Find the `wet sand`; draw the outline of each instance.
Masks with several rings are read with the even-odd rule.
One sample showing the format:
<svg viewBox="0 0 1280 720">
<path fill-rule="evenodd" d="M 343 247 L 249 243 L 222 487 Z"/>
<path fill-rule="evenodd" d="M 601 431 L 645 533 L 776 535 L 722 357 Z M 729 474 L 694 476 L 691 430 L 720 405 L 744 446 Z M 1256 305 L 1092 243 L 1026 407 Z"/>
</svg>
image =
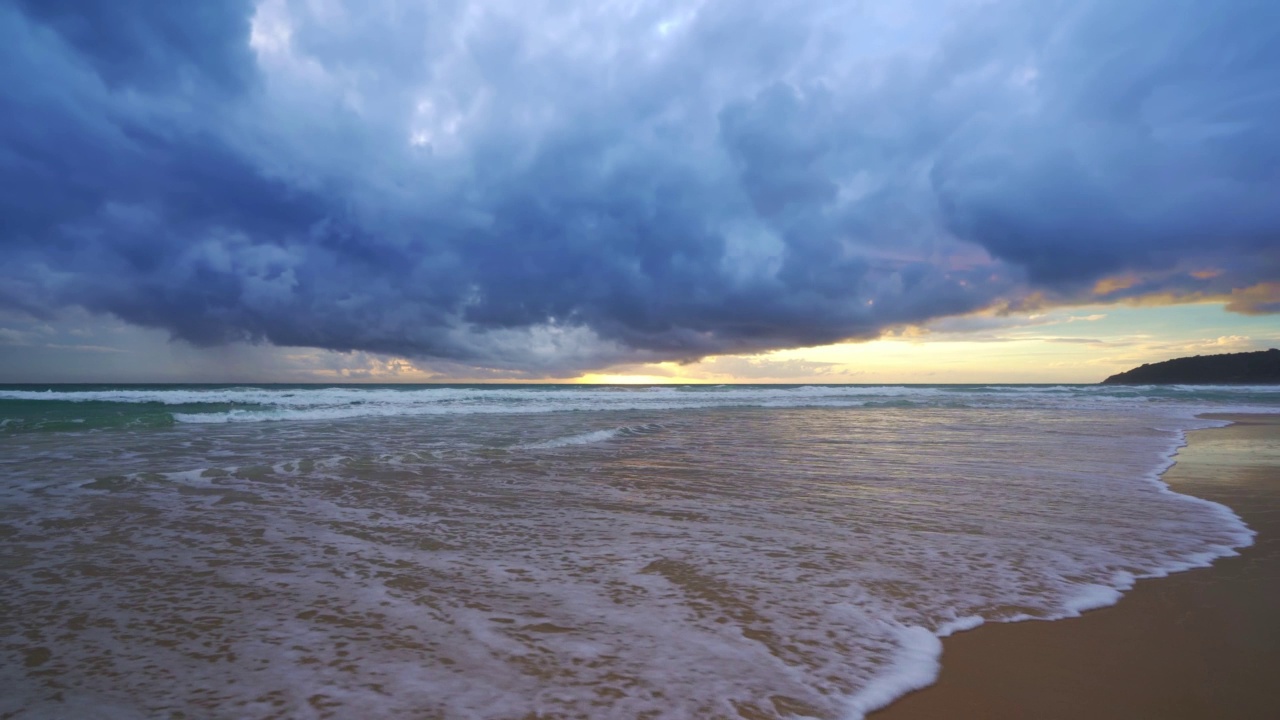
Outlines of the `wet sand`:
<svg viewBox="0 0 1280 720">
<path fill-rule="evenodd" d="M 1258 533 L 1254 545 L 1207 568 L 1139 582 L 1117 605 L 1061 621 L 989 625 L 945 639 L 942 671 L 937 683 L 869 716 L 874 720 L 964 719 L 1003 720 L 1086 718 L 1093 720 L 1270 720 L 1280 717 L 1280 415 L 1209 415 L 1237 422 L 1228 428 L 1195 431 L 1164 478 L 1175 490 L 1221 502 L 1234 509 Z"/>
</svg>

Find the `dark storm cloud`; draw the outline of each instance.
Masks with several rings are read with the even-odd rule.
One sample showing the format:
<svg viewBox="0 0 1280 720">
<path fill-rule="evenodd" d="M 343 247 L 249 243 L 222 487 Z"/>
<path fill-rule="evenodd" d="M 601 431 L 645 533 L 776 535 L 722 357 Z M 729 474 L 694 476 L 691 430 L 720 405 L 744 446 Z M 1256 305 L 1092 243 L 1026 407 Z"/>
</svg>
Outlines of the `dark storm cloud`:
<svg viewBox="0 0 1280 720">
<path fill-rule="evenodd" d="M 1228 270 L 1215 285 L 1219 290 L 1276 278 L 1280 268 L 1280 205 L 1273 201 L 1280 189 L 1280 134 L 1271 120 L 1280 112 L 1280 95 L 1273 90 L 1280 63 L 1280 6 L 1267 2 L 1119 2 L 1066 11 L 1030 38 L 1039 46 L 1028 58 L 1034 66 L 1035 101 L 1006 113 L 990 107 L 945 143 L 932 176 L 952 232 L 986 247 L 995 256 L 1026 268 L 1032 281 L 1059 289 L 1087 285 L 1104 275 L 1128 271 L 1165 270 L 1183 265 L 1219 266 Z"/>
<path fill-rule="evenodd" d="M 1144 277 L 1108 297 L 1165 292 L 1222 296 L 1280 276 L 1280 134 L 1269 121 L 1279 115 L 1280 12 L 1264 2 L 916 3 L 644 3 L 621 9 L 594 3 L 188 3 L 134 2 L 15 2 L 0 8 L 0 303 L 38 317 L 78 306 L 207 346 L 239 341 L 393 353 L 544 373 L 566 373 L 616 362 L 676 359 L 875 336 L 884 328 L 1011 302 L 1033 293 L 1059 303 L 1084 298 L 1099 279 L 1131 272 Z M 1243 310 L 1267 309 L 1276 299 L 1258 290 L 1236 293 Z"/>
<path fill-rule="evenodd" d="M 169 89 L 195 76 L 230 90 L 239 87 L 252 75 L 253 59 L 245 40 L 249 29 L 250 0 L 223 0 L 211 3 L 168 2 L 153 0 L 13 0 L 15 6 L 45 29 L 57 34 L 81 59 L 91 65 L 99 77 L 112 86 L 156 90 Z"/>
</svg>

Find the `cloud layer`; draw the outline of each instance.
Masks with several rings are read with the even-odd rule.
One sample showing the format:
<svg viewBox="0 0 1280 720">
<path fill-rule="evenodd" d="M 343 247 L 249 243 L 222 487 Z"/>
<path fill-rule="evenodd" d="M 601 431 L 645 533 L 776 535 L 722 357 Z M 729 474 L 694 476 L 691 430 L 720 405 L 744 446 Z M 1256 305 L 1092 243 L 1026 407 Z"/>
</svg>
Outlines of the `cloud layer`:
<svg viewBox="0 0 1280 720">
<path fill-rule="evenodd" d="M 17 2 L 0 4 L 0 308 L 42 318 L 78 307 L 208 346 L 240 341 L 397 354 L 540 374 L 569 374 L 614 363 L 691 358 L 876 336 L 885 328 L 1007 304 L 1149 297 L 1231 297 L 1234 310 L 1280 311 L 1280 92 L 1280 7 L 1264 1 L 932 2 L 351 2 Z"/>
</svg>

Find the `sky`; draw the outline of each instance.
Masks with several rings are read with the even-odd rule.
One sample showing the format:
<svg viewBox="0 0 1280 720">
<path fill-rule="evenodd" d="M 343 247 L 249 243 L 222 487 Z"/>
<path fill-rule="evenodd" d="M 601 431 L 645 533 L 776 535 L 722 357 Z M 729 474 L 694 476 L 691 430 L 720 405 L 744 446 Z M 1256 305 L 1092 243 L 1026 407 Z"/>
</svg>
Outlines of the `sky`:
<svg viewBox="0 0 1280 720">
<path fill-rule="evenodd" d="M 175 3 L 162 0 L 0 0 L 0 382 L 586 381 L 591 382 L 1091 382 L 1145 361 L 1280 346 L 1280 5 L 1269 0 L 797 0 L 785 3 L 754 0 L 275 0 Z"/>
</svg>

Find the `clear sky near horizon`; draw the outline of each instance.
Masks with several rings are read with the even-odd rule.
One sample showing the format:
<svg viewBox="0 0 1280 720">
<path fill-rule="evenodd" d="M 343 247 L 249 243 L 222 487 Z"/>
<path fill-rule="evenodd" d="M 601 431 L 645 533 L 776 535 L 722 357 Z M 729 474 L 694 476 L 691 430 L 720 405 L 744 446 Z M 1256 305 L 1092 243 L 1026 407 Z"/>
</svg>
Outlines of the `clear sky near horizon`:
<svg viewBox="0 0 1280 720">
<path fill-rule="evenodd" d="M 767 2 L 763 0 L 490 0 L 229 0 L 217 3 L 0 0 L 0 382 L 588 381 L 593 382 L 1091 382 L 1146 361 L 1280 346 L 1280 4 L 1261 0 L 896 0 Z"/>
</svg>

